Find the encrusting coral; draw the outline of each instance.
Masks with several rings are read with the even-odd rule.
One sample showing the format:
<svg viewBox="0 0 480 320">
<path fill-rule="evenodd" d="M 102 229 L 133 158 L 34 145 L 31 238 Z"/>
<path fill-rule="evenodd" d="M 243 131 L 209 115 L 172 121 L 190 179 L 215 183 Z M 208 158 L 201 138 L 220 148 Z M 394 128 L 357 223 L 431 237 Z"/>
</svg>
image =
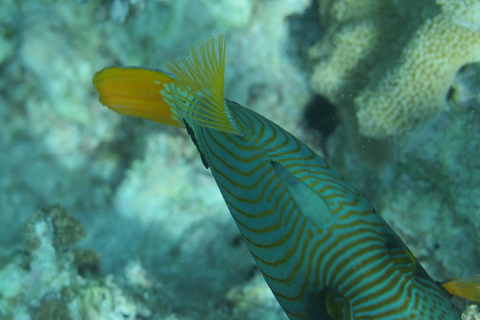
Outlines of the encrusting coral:
<svg viewBox="0 0 480 320">
<path fill-rule="evenodd" d="M 356 110 L 356 114 L 360 132 L 366 136 L 380 138 L 403 133 L 424 117 L 445 109 L 445 97 L 458 69 L 466 64 L 480 61 L 480 0 L 436 0 L 436 6 L 428 1 L 422 2 L 422 7 L 409 1 L 402 5 L 394 0 L 381 2 L 375 1 L 338 1 L 320 0 L 321 15 L 328 24 L 327 35 L 311 52 L 311 57 L 319 60 L 312 78 L 313 89 L 337 105 Z M 407 7 L 418 8 L 417 12 L 405 11 Z"/>
<path fill-rule="evenodd" d="M 6 253 L 0 252 L 0 319 L 50 320 L 93 319 L 134 319 L 138 316 L 147 316 L 151 312 L 146 308 L 142 307 L 142 303 L 135 301 L 130 297 L 125 288 L 120 286 L 117 279 L 110 275 L 102 277 L 98 274 L 100 255 L 91 249 L 78 249 L 74 252 L 69 246 L 82 239 L 85 235 L 85 230 L 81 223 L 75 219 L 71 213 L 59 205 L 49 205 L 34 212 L 26 224 L 24 235 L 25 248 L 30 253 L 18 250 Z M 89 274 L 96 274 L 94 279 Z"/>
<path fill-rule="evenodd" d="M 363 91 L 355 100 L 359 109 L 357 113 L 358 121 L 361 132 L 368 136 L 379 137 L 403 132 L 422 117 L 445 109 L 445 96 L 454 78 L 455 74 L 463 65 L 480 60 L 480 1 L 452 1 L 437 1 L 442 7 L 442 12 L 426 22 L 418 31 L 403 52 L 400 65 L 395 68 L 374 88 Z M 471 12 L 477 12 L 477 17 Z"/>
<path fill-rule="evenodd" d="M 27 222 L 24 231 L 24 236 L 25 248 L 29 251 L 33 251 L 39 248 L 42 240 L 41 237 L 41 233 L 49 233 L 55 247 L 66 245 L 70 245 L 80 240 L 85 236 L 86 232 L 82 224 L 78 221 L 66 210 L 60 206 L 56 205 L 52 205 L 50 206 L 46 206 L 34 213 Z M 43 232 L 39 229 L 45 229 Z"/>
<path fill-rule="evenodd" d="M 471 305 L 469 306 L 468 306 L 466 311 L 464 312 L 466 313 L 462 313 L 461 318 L 463 320 L 479 320 L 480 318 L 480 314 L 479 309 L 477 305 Z"/>
</svg>

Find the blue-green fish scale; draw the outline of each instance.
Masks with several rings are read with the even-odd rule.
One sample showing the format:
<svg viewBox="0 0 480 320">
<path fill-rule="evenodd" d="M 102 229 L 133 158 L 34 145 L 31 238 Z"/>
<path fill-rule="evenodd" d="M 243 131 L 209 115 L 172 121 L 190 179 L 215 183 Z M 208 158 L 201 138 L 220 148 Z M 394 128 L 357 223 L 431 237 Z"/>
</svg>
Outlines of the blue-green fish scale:
<svg viewBox="0 0 480 320">
<path fill-rule="evenodd" d="M 400 239 L 363 197 L 320 157 L 303 143 L 277 125 L 252 111 L 232 102 L 226 101 L 232 115 L 245 134 L 239 135 L 224 133 L 189 122 L 201 151 L 212 172 L 232 215 L 258 266 L 283 309 L 291 319 L 372 319 L 382 320 L 425 319 L 445 320 L 458 319 L 458 315 L 452 306 L 446 294 L 440 290 L 413 257 Z M 320 197 L 328 210 L 319 210 L 318 216 L 312 217 L 304 214 L 274 168 L 275 163 L 303 182 Z M 341 315 L 327 311 L 327 302 L 341 310 Z M 323 204 L 317 200 L 312 203 Z"/>
</svg>

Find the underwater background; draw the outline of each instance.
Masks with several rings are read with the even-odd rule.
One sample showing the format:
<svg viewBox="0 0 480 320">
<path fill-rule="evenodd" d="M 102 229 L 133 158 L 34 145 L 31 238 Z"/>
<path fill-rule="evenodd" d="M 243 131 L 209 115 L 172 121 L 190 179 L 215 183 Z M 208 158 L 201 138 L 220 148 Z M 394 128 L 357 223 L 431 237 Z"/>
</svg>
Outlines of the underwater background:
<svg viewBox="0 0 480 320">
<path fill-rule="evenodd" d="M 25 1 L 2 0 L 0 14 L 0 277 L 0 319 L 158 319 L 179 320 L 202 319 L 287 319 L 255 266 L 212 177 L 200 161 L 197 150 L 183 130 L 133 118 L 122 117 L 101 106 L 91 80 L 98 70 L 111 65 L 140 66 L 163 69 L 165 59 L 181 60 L 187 53 L 189 44 L 219 33 L 227 36 L 225 97 L 259 112 L 303 140 L 343 174 L 375 207 L 397 232 L 433 278 L 439 281 L 479 272 L 480 260 L 478 235 L 480 228 L 480 0 L 97 0 Z"/>
</svg>

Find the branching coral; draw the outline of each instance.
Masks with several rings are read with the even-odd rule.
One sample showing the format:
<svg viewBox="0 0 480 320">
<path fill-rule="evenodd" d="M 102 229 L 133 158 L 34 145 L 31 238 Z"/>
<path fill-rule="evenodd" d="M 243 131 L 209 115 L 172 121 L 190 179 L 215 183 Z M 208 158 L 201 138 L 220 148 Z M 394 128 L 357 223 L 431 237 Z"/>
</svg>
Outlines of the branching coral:
<svg viewBox="0 0 480 320">
<path fill-rule="evenodd" d="M 425 116 L 445 109 L 445 96 L 457 70 L 463 65 L 480 60 L 480 0 L 437 0 L 437 6 L 433 6 L 427 1 L 417 14 L 405 11 L 395 0 L 385 1 L 382 6 L 374 0 L 371 7 L 376 15 L 364 8 L 357 9 L 358 14 L 350 17 L 342 13 L 354 8 L 352 2 L 346 0 L 328 5 L 330 1 L 320 1 L 321 14 L 325 16 L 325 10 L 329 8 L 331 23 L 328 27 L 331 35 L 321 42 L 312 53 L 312 57 L 319 59 L 312 81 L 314 90 L 336 103 L 342 103 L 348 107 L 355 108 L 360 131 L 363 135 L 380 138 L 403 133 Z M 333 47 L 328 54 L 322 54 L 325 46 Z M 365 6 L 371 1 L 360 1 L 355 4 L 356 9 L 362 2 Z M 406 1 L 405 7 L 409 6 L 410 1 Z M 369 16 L 361 15 L 369 11 Z"/>
</svg>

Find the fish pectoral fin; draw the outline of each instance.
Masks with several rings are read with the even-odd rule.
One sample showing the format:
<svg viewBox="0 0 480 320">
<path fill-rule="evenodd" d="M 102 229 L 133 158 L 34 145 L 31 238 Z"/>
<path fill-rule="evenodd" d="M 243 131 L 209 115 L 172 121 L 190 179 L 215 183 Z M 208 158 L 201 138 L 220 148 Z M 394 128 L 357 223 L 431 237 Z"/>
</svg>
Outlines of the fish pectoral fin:
<svg viewBox="0 0 480 320">
<path fill-rule="evenodd" d="M 462 277 L 458 278 L 455 278 L 443 284 L 443 287 L 450 293 L 457 296 L 473 301 L 480 302 L 480 274 Z"/>
<path fill-rule="evenodd" d="M 309 186 L 299 178 L 292 174 L 289 170 L 279 163 L 274 161 L 270 161 L 272 166 L 295 203 L 297 207 L 303 215 L 319 227 L 326 227 L 333 223 L 333 217 L 330 209 L 326 201 Z"/>
</svg>

